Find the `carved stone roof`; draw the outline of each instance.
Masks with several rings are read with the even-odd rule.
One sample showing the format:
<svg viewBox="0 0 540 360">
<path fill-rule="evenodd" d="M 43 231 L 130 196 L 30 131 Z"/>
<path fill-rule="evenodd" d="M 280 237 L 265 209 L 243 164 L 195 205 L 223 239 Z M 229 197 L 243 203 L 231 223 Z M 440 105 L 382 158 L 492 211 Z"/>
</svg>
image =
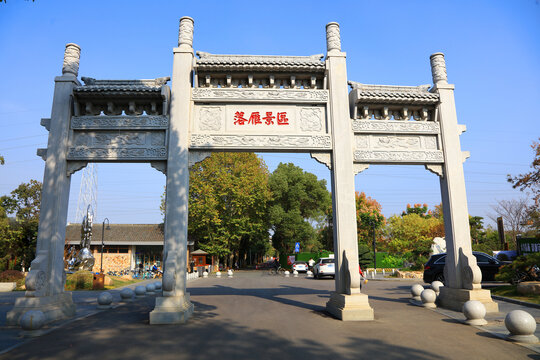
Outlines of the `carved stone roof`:
<svg viewBox="0 0 540 360">
<path fill-rule="evenodd" d="M 439 101 L 439 94 L 428 92 L 431 85 L 411 86 L 376 85 L 362 84 L 357 82 L 349 81 L 348 83 L 356 93 L 356 102 L 367 103 L 398 104 L 407 103 L 423 105 L 436 105 Z"/>
<path fill-rule="evenodd" d="M 320 60 L 325 56 L 321 54 L 308 56 L 282 56 L 260 55 L 221 55 L 206 53 L 208 52 L 197 51 L 197 54 L 200 58 L 196 60 L 197 68 L 201 71 L 274 71 L 283 72 L 287 71 L 302 72 L 324 72 L 325 66 L 325 62 Z"/>
<path fill-rule="evenodd" d="M 163 85 L 165 85 L 170 79 L 170 77 L 165 77 L 154 79 L 130 80 L 98 80 L 86 77 L 81 78 L 85 85 L 81 86 L 76 86 L 74 89 L 75 94 L 94 93 L 160 93 Z"/>
</svg>

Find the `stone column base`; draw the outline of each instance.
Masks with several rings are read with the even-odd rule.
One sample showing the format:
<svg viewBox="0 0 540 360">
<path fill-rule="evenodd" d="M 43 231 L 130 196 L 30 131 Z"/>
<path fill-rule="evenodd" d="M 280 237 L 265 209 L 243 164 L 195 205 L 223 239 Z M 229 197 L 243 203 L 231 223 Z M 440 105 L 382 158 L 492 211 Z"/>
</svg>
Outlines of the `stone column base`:
<svg viewBox="0 0 540 360">
<path fill-rule="evenodd" d="M 458 289 L 445 287 L 441 287 L 438 299 L 438 302 L 441 307 L 461 312 L 464 303 L 470 300 L 477 300 L 483 303 L 488 313 L 497 312 L 499 311 L 497 303 L 492 300 L 490 291 L 485 289 L 472 290 L 464 289 Z"/>
<path fill-rule="evenodd" d="M 367 321 L 374 320 L 374 310 L 370 307 L 367 294 L 355 294 L 351 295 L 332 293 L 330 300 L 326 303 L 326 308 L 328 312 L 337 318 L 343 321 Z"/>
<path fill-rule="evenodd" d="M 33 297 L 25 297 L 17 299 L 13 308 L 6 314 L 6 325 L 11 326 L 18 326 L 20 318 L 28 311 L 33 310 L 37 310 L 42 311 L 45 316 L 45 323 L 48 323 L 73 317 L 75 314 L 76 308 L 73 302 L 71 292 L 65 292 L 63 293 L 51 296 Z"/>
<path fill-rule="evenodd" d="M 191 316 L 194 310 L 194 306 L 190 301 L 189 293 L 187 293 L 183 296 L 157 297 L 156 300 L 156 304 L 154 310 L 150 312 L 150 324 L 154 325 L 159 324 L 172 324 L 185 323 Z"/>
</svg>

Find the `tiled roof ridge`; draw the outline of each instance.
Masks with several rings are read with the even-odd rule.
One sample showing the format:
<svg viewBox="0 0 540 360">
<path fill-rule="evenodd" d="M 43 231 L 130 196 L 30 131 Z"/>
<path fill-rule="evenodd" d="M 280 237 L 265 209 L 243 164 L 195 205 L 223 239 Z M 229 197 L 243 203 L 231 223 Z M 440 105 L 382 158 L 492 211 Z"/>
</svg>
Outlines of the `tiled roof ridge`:
<svg viewBox="0 0 540 360">
<path fill-rule="evenodd" d="M 126 91 L 149 92 L 160 92 L 162 87 L 170 80 L 170 77 L 162 77 L 154 79 L 117 80 L 99 80 L 87 77 L 82 77 L 81 79 L 84 83 L 84 85 L 76 86 L 74 90 L 76 92 L 114 91 Z"/>
<path fill-rule="evenodd" d="M 358 90 L 359 94 L 357 98 L 365 101 L 384 102 L 395 102 L 399 103 L 412 101 L 413 103 L 434 104 L 439 101 L 439 94 L 430 92 L 431 85 L 409 86 L 385 85 L 380 85 L 364 84 L 352 81 L 347 81 L 353 90 Z"/>
</svg>

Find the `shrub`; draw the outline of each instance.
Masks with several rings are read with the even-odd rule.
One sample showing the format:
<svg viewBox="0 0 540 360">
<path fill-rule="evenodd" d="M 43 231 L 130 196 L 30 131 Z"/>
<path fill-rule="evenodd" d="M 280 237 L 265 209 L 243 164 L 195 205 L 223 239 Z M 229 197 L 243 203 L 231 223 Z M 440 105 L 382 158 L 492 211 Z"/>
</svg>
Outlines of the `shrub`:
<svg viewBox="0 0 540 360">
<path fill-rule="evenodd" d="M 510 264 L 505 265 L 500 268 L 498 274 L 496 274 L 495 279 L 499 281 L 509 282 L 510 284 L 517 272 L 524 272 L 530 269 L 531 266 L 536 265 L 540 265 L 540 253 L 536 253 L 523 256 L 519 256 Z"/>
<path fill-rule="evenodd" d="M 388 254 L 387 254 L 383 256 L 383 257 L 381 266 L 387 268 L 398 268 L 403 266 L 403 258 L 399 256 L 395 256 Z"/>
<path fill-rule="evenodd" d="M 24 273 L 20 271 L 14 270 L 6 270 L 0 273 L 0 282 L 15 282 L 21 279 L 24 279 L 25 277 Z"/>
<path fill-rule="evenodd" d="M 69 291 L 78 290 L 92 290 L 93 286 L 93 274 L 88 271 L 79 271 L 72 274 L 67 274 L 67 277 L 65 286 L 65 290 Z"/>
</svg>

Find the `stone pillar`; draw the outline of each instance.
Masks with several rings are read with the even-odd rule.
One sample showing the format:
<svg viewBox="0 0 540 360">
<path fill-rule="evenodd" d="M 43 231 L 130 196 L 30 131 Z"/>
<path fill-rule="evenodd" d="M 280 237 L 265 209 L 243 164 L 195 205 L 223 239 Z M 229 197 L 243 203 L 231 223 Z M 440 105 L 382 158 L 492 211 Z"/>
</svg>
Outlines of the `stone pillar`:
<svg viewBox="0 0 540 360">
<path fill-rule="evenodd" d="M 346 65 L 346 54 L 341 51 L 339 24 L 334 22 L 326 25 L 327 45 L 327 57 L 326 62 L 330 97 L 328 107 L 328 111 L 332 132 L 333 141 L 332 164 L 332 182 L 334 233 L 334 247 L 336 274 L 335 278 L 336 290 L 332 295 L 326 306 L 328 311 L 339 319 L 346 320 L 373 320 L 374 316 L 373 310 L 368 304 L 368 296 L 360 293 L 360 279 L 358 263 L 358 254 L 354 176 L 353 165 L 353 135 L 349 110 Z"/>
<path fill-rule="evenodd" d="M 458 125 L 454 99 L 454 85 L 448 84 L 444 55 L 440 52 L 430 56 L 434 86 L 432 91 L 437 92 L 440 97 L 440 103 L 438 107 L 438 118 L 441 128 L 441 136 L 444 159 L 443 175 L 440 179 L 441 193 L 443 207 L 447 253 L 445 269 L 445 287 L 441 289 L 439 298 L 442 306 L 459 311 L 461 311 L 463 304 L 469 300 L 478 300 L 485 304 L 487 312 L 498 312 L 498 306 L 491 298 L 489 290 L 481 290 L 481 272 L 472 253 L 466 192 L 463 168 L 463 163 L 466 157 L 461 150 L 459 136 L 461 132 Z"/>
<path fill-rule="evenodd" d="M 31 270 L 26 279 L 26 286 L 27 290 L 24 297 L 17 300 L 12 310 L 7 313 L 6 324 L 11 325 L 17 325 L 21 316 L 28 310 L 40 310 L 45 314 L 46 322 L 50 322 L 74 316 L 75 309 L 70 292 L 64 292 L 65 277 L 63 260 L 69 195 L 71 178 L 67 174 L 67 163 L 66 159 L 72 104 L 72 94 L 74 86 L 79 85 L 77 80 L 80 56 L 80 47 L 75 44 L 66 44 L 63 67 L 61 76 L 55 78 L 55 87 L 46 155 L 36 253 L 36 257 L 31 264 Z"/>
<path fill-rule="evenodd" d="M 188 320 L 193 311 L 193 306 L 186 291 L 188 205 L 189 183 L 188 153 L 189 139 L 189 125 L 191 113 L 191 79 L 193 68 L 193 19 L 184 16 L 180 19 L 179 38 L 179 47 L 174 49 L 174 57 L 171 96 L 169 140 L 169 151 L 167 165 L 165 227 L 164 254 L 164 274 L 162 283 L 163 295 L 156 298 L 155 308 L 150 314 L 150 324 L 165 324 L 182 323 Z"/>
</svg>

